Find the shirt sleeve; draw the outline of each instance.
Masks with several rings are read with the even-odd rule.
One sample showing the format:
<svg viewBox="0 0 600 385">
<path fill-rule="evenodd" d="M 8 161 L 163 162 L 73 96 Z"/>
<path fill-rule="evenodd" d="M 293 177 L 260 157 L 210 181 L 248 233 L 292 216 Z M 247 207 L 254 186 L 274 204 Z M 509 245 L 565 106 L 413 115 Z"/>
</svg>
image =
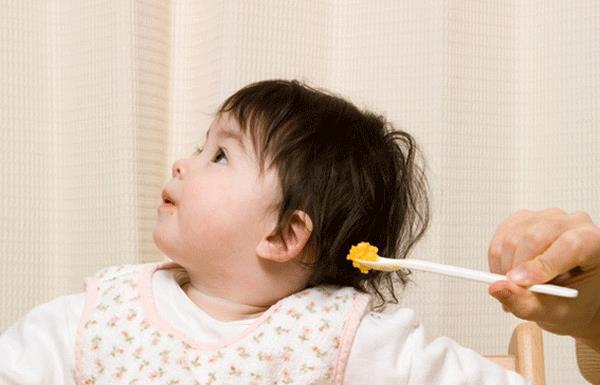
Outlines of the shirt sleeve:
<svg viewBox="0 0 600 385">
<path fill-rule="evenodd" d="M 75 336 L 79 320 L 82 313 L 85 299 L 85 293 L 59 297 L 34 308 L 0 335 L 0 384 L 22 385 L 55 384 L 75 385 L 74 374 L 74 350 Z"/>
<path fill-rule="evenodd" d="M 526 380 L 515 372 L 507 370 L 483 357 L 474 351 L 459 345 L 448 337 L 440 337 L 430 342 L 426 341 L 423 327 L 417 320 L 413 310 L 405 308 L 401 308 L 389 313 L 368 313 L 363 319 L 357 331 L 346 368 L 344 384 L 419 385 L 445 384 L 466 385 L 527 384 Z"/>
</svg>

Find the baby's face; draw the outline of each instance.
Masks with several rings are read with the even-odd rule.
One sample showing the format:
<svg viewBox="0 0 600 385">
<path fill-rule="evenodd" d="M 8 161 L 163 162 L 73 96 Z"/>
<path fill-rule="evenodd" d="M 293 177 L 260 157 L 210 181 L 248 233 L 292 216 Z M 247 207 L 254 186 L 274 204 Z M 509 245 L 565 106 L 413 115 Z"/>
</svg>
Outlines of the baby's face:
<svg viewBox="0 0 600 385">
<path fill-rule="evenodd" d="M 280 187 L 276 171 L 267 168 L 261 175 L 249 137 L 241 133 L 237 121 L 226 113 L 212 122 L 202 151 L 188 158 L 176 161 L 172 168 L 172 178 L 164 188 L 174 203 L 173 207 L 158 209 L 158 218 L 153 235 L 156 245 L 170 258 L 184 267 L 191 273 L 201 274 L 206 282 L 230 279 L 251 279 L 253 271 L 262 268 L 255 251 L 259 242 L 273 230 L 277 222 L 277 212 L 281 197 Z"/>
</svg>

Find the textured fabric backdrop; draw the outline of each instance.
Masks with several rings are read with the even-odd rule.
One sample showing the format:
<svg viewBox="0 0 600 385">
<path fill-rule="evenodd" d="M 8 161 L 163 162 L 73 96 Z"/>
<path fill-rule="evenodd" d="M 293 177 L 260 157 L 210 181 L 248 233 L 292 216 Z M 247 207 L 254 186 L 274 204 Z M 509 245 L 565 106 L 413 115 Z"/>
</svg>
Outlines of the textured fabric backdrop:
<svg viewBox="0 0 600 385">
<path fill-rule="evenodd" d="M 359 106 L 383 113 L 398 127 L 413 133 L 425 152 L 432 193 L 433 224 L 413 255 L 435 261 L 487 270 L 487 246 L 498 223 L 519 208 L 539 209 L 556 206 L 568 211 L 586 210 L 598 224 L 600 211 L 600 3 L 596 0 L 571 2 L 538 0 L 472 1 L 457 0 L 369 1 L 186 1 L 0 0 L 0 121 L 1 207 L 0 330 L 4 329 L 32 307 L 57 296 L 82 290 L 82 278 L 109 264 L 155 261 L 163 258 L 152 242 L 152 231 L 163 185 L 169 180 L 172 161 L 191 153 L 204 137 L 213 110 L 226 97 L 247 83 L 268 78 L 297 78 L 344 95 Z M 516 318 L 504 312 L 486 292 L 486 285 L 416 272 L 415 281 L 404 294 L 403 303 L 416 309 L 431 337 L 446 335 L 484 354 L 504 352 Z M 584 384 L 576 368 L 573 340 L 544 334 L 548 384 Z"/>
</svg>

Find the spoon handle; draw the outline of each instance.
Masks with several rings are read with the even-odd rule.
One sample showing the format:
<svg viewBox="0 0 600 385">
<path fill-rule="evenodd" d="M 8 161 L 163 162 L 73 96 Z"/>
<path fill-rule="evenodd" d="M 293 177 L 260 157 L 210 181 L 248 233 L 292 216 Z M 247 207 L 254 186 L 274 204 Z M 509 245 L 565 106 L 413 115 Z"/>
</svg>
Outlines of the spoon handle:
<svg viewBox="0 0 600 385">
<path fill-rule="evenodd" d="M 388 271 L 397 270 L 403 268 L 419 270 L 461 278 L 489 283 L 492 283 L 501 280 L 507 280 L 506 276 L 493 273 L 475 270 L 416 259 L 396 259 L 379 257 L 377 261 L 360 261 L 361 264 L 377 270 Z M 550 284 L 537 284 L 528 288 L 528 290 L 539 293 L 563 297 L 572 298 L 576 297 L 578 293 L 577 289 L 568 288 Z"/>
</svg>

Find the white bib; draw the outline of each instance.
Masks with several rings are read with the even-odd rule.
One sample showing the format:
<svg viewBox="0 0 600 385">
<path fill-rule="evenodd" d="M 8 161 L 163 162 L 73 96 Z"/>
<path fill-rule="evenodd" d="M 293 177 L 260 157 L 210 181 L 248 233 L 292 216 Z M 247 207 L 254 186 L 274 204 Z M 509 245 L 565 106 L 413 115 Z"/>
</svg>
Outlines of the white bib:
<svg viewBox="0 0 600 385">
<path fill-rule="evenodd" d="M 219 343 L 206 343 L 195 340 L 193 330 L 179 331 L 158 315 L 152 293 L 152 275 L 158 269 L 178 267 L 172 262 L 135 265 L 123 265 L 106 268 L 86 280 L 86 304 L 76 337 L 76 376 L 78 384 L 126 384 L 130 385 L 155 384 L 185 385 L 190 384 L 341 384 L 346 363 L 357 327 L 367 310 L 369 296 L 352 288 L 327 285 L 306 289 L 283 299 L 272 306 L 242 333 Z"/>
</svg>

